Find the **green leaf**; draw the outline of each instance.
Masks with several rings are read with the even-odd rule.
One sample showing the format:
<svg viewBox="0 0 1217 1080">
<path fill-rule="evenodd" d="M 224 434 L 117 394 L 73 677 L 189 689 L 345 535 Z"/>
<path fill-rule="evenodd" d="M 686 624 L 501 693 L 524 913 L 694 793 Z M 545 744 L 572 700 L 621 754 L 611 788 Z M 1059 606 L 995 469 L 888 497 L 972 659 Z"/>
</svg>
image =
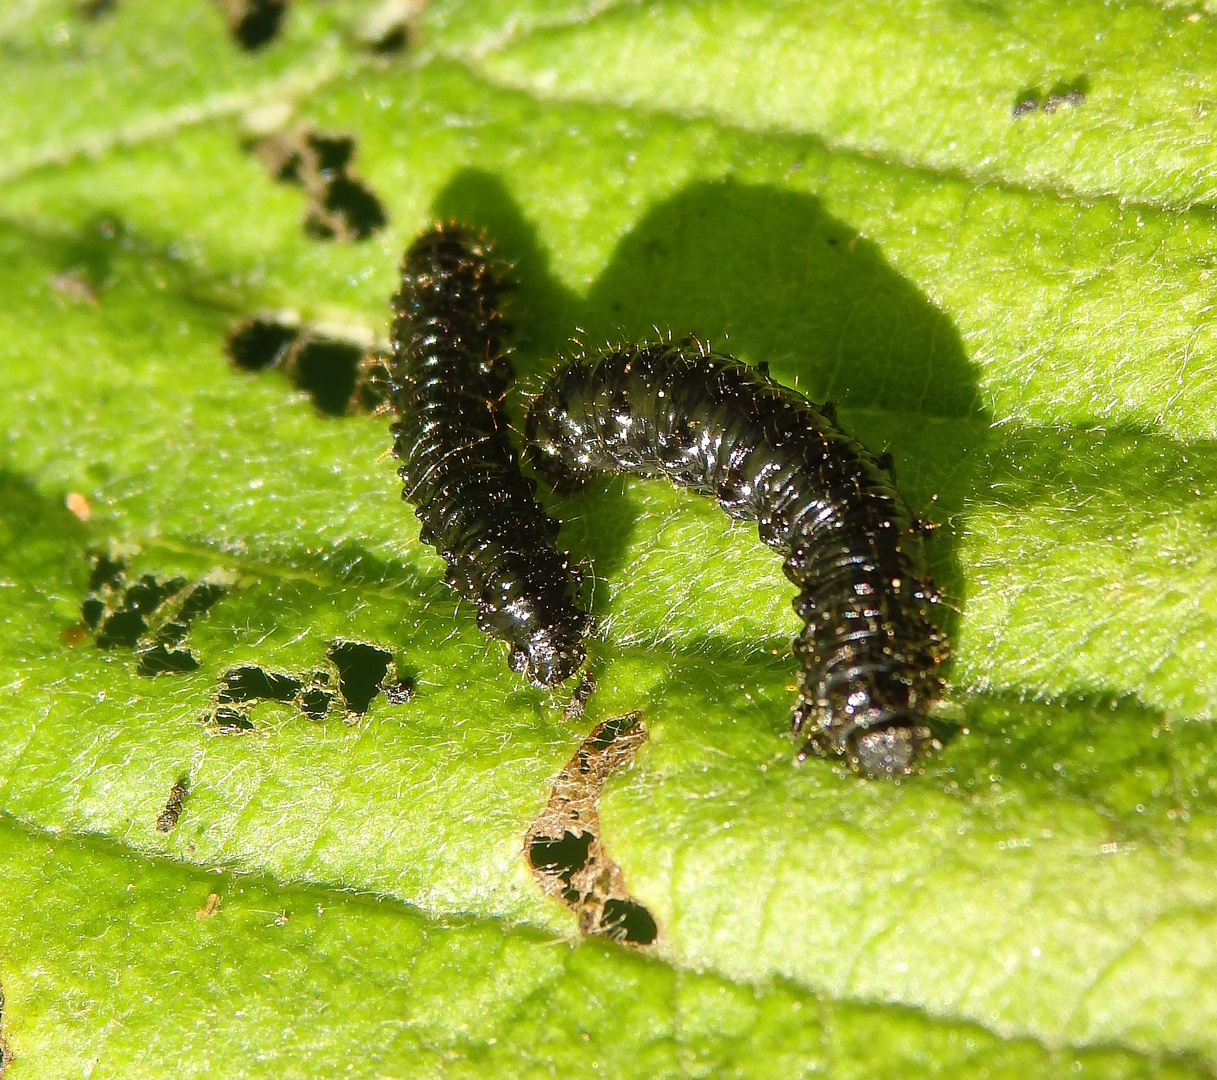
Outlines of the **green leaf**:
<svg viewBox="0 0 1217 1080">
<path fill-rule="evenodd" d="M 212 1075 L 689 1075 L 1212 1076 L 1217 1070 L 1217 667 L 1212 269 L 1216 254 L 1208 126 L 1217 38 L 1204 10 L 1139 4 L 799 3 L 434 2 L 404 54 L 369 52 L 362 4 L 296 2 L 274 42 L 248 53 L 232 42 L 220 4 L 44 0 L 0 15 L 8 105 L 0 126 L 0 431 L 0 974 L 9 1077 Z M 328 414 L 278 372 L 236 372 L 225 358 L 225 334 L 247 314 L 283 310 L 346 341 L 383 340 L 400 250 L 437 216 L 484 227 L 520 282 L 511 299 L 517 409 L 562 355 L 620 337 L 696 333 L 808 393 L 839 401 L 842 424 L 876 452 L 890 448 L 911 509 L 940 525 L 930 547 L 954 651 L 939 755 L 901 784 L 862 781 L 821 760 L 793 768 L 789 586 L 752 529 L 659 484 L 615 481 L 550 504 L 591 583 L 597 687 L 580 719 L 563 719 L 570 694 L 526 686 L 449 591 L 397 490 L 385 416 Z M 597 722 L 641 709 L 649 739 L 599 802 L 601 840 L 660 933 L 643 953 L 589 940 L 532 878 L 523 843 L 559 772 Z M 309 192 L 274 178 L 255 145 L 278 125 L 353 136 L 352 172 L 382 204 L 389 224 L 363 242 L 324 242 L 305 233 Z M 178 599 L 202 582 L 217 594 L 176 645 L 193 670 L 141 675 L 139 654 L 81 623 L 85 598 L 119 593 L 91 577 L 102 554 Z M 213 721 L 227 673 L 246 665 L 332 696 L 323 720 L 286 701 L 257 704 L 239 736 Z M 335 641 L 383 648 L 414 697 L 344 711 Z M 162 833 L 157 821 L 181 781 L 181 816 Z"/>
</svg>

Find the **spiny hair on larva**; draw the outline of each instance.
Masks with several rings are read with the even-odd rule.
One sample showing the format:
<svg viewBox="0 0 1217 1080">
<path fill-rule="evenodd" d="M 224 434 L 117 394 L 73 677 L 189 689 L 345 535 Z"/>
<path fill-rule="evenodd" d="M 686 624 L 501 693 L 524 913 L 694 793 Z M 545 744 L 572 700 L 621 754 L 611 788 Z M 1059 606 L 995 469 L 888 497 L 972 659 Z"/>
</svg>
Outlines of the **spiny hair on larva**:
<svg viewBox="0 0 1217 1080">
<path fill-rule="evenodd" d="M 792 604 L 805 626 L 792 645 L 800 667 L 792 730 L 805 741 L 799 756 L 812 752 L 841 756 L 866 775 L 896 777 L 909 772 L 932 739 L 926 718 L 943 685 L 938 669 L 948 652 L 944 636 L 930 620 L 930 607 L 938 599 L 924 563 L 920 531 L 901 502 L 887 469 L 836 424 L 831 407 L 819 408 L 769 375 L 689 339 L 613 347 L 598 357 L 576 359 L 551 377 L 530 409 L 527 426 L 528 453 L 534 469 L 556 487 L 570 489 L 604 473 L 660 478 L 715 499 L 731 517 L 756 521 L 761 540 L 784 555 L 784 572 L 799 590 Z"/>
<path fill-rule="evenodd" d="M 436 548 L 447 564 L 446 582 L 475 604 L 479 629 L 509 644 L 509 666 L 543 685 L 557 684 L 577 671 L 583 662 L 589 618 L 573 601 L 576 579 L 567 555 L 554 547 L 559 523 L 548 517 L 534 496 L 534 482 L 522 475 L 501 400 L 512 371 L 502 351 L 506 326 L 498 302 L 501 285 L 486 240 L 459 224 L 439 224 L 423 232 L 405 253 L 400 290 L 394 295 L 390 387 L 396 419 L 393 428 L 404 498 L 413 505 L 421 524 L 420 539 Z"/>
</svg>

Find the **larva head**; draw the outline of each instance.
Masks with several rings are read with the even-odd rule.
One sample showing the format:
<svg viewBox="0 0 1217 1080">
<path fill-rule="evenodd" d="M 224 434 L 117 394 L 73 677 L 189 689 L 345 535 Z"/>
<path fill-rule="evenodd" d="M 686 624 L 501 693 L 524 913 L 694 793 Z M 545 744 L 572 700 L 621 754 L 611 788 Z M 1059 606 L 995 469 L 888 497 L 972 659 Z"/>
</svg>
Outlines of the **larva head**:
<svg viewBox="0 0 1217 1080">
<path fill-rule="evenodd" d="M 922 671 L 909 671 L 895 665 L 879 666 L 865 673 L 855 671 L 851 680 L 826 685 L 820 682 L 811 701 L 804 695 L 795 712 L 795 733 L 801 733 L 810 726 L 809 741 L 800 756 L 805 756 L 808 750 L 846 758 L 851 767 L 866 777 L 891 779 L 910 774 L 933 739 L 924 715 L 933 689 L 940 685 L 935 675 Z"/>
<path fill-rule="evenodd" d="M 859 730 L 850 741 L 852 745 L 851 762 L 856 761 L 858 771 L 864 775 L 873 778 L 894 778 L 906 775 L 912 771 L 924 745 L 929 741 L 929 729 L 921 725 L 896 724 L 884 727 Z"/>
<path fill-rule="evenodd" d="M 513 670 L 527 675 L 539 684 L 546 686 L 556 685 L 573 675 L 582 665 L 585 658 L 582 630 L 558 626 L 544 626 L 536 629 L 520 646 L 513 649 L 509 657 L 509 665 Z"/>
<path fill-rule="evenodd" d="M 931 680 L 937 686 L 935 675 L 916 666 L 890 662 L 877 665 L 847 687 L 835 688 L 829 691 L 830 729 L 834 729 L 838 743 L 854 768 L 864 775 L 877 778 L 894 778 L 911 773 L 931 735 L 925 723 L 925 711 L 929 704 Z"/>
</svg>

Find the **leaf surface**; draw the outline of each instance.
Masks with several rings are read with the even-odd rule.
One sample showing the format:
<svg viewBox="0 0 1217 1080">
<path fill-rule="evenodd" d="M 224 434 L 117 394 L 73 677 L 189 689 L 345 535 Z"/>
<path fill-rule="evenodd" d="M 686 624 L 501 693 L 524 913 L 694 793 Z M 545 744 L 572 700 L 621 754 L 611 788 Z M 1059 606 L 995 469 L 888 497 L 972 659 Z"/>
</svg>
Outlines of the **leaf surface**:
<svg viewBox="0 0 1217 1080">
<path fill-rule="evenodd" d="M 230 41 L 219 6 L 119 1 L 111 12 L 29 2 L 0 20 L 13 102 L 0 139 L 0 340 L 4 341 L 0 537 L 0 858 L 0 983 L 11 1076 L 154 1075 L 220 1067 L 235 1075 L 405 1075 L 528 1075 L 596 1067 L 602 1075 L 1211 1075 L 1217 1068 L 1217 831 L 1214 342 L 1209 320 L 1214 237 L 1204 104 L 1217 47 L 1209 17 L 1187 8 L 1017 5 L 657 4 L 431 4 L 407 53 L 370 54 L 360 5 L 296 3 L 273 43 L 249 54 Z M 514 409 L 575 343 L 693 332 L 839 409 L 843 425 L 876 452 L 890 448 L 908 505 L 939 526 L 930 549 L 954 650 L 941 753 L 902 784 L 866 783 L 820 760 L 792 767 L 789 588 L 774 556 L 712 506 L 653 483 L 609 481 L 573 498 L 546 497 L 589 581 L 598 687 L 579 720 L 562 718 L 570 694 L 526 686 L 440 581 L 442 565 L 399 500 L 385 416 L 329 414 L 278 372 L 237 372 L 225 358 L 225 334 L 247 314 L 283 310 L 346 341 L 383 340 L 400 251 L 429 220 L 451 217 L 484 228 L 513 270 Z M 641 709 L 649 739 L 599 805 L 604 844 L 661 930 L 647 956 L 577 939 L 575 919 L 534 884 L 522 846 L 557 774 L 596 722 Z M 123 561 L 124 582 L 223 591 L 185 638 L 195 669 L 149 676 L 132 647 L 102 648 L 81 617 L 100 554 Z M 274 122 L 355 138 L 351 171 L 382 205 L 389 224 L 360 243 L 323 242 L 305 232 L 308 192 L 273 178 L 255 145 Z M 332 695 L 323 720 L 286 701 L 256 704 L 247 734 L 220 734 L 214 719 L 230 671 L 250 666 Z M 333 644 L 355 641 L 383 648 L 414 697 L 343 711 Z M 1020 93 L 1085 77 L 1084 99 L 1011 117 Z M 189 788 L 175 828 L 156 829 L 172 787 Z"/>
</svg>

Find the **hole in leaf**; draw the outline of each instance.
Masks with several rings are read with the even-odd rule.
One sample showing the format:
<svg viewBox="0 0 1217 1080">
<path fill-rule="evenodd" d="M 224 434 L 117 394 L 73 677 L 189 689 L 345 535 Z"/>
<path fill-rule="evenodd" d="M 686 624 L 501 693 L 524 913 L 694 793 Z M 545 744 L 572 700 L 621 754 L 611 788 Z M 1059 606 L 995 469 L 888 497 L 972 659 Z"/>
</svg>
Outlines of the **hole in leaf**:
<svg viewBox="0 0 1217 1080">
<path fill-rule="evenodd" d="M 615 940 L 642 945 L 652 944 L 657 937 L 658 929 L 654 919 L 646 908 L 631 899 L 610 898 L 604 902 L 601 923 L 601 933 Z"/>
<path fill-rule="evenodd" d="M 332 135 L 315 132 L 307 132 L 304 136 L 305 143 L 314 156 L 314 166 L 323 182 L 331 182 L 345 171 L 354 154 L 355 145 L 353 137 L 346 135 Z"/>
<path fill-rule="evenodd" d="M 232 36 L 243 49 L 250 51 L 261 49 L 274 40 L 279 33 L 289 0 L 223 0 Z"/>
<path fill-rule="evenodd" d="M 339 690 L 348 708 L 357 715 L 365 713 L 375 697 L 381 690 L 393 657 L 389 651 L 370 644 L 351 641 L 335 641 L 326 655 L 336 666 L 339 672 Z"/>
<path fill-rule="evenodd" d="M 585 741 L 581 749 L 584 759 L 589 752 L 602 752 L 611 748 L 613 744 L 626 736 L 638 726 L 638 714 L 628 714 L 623 716 L 612 718 L 597 726 Z"/>
<path fill-rule="evenodd" d="M 578 834 L 567 831 L 557 840 L 540 838 L 533 841 L 529 847 L 529 861 L 535 869 L 558 875 L 568 885 L 574 873 L 582 869 L 588 862 L 590 845 L 595 838 L 591 832 Z"/>
<path fill-rule="evenodd" d="M 173 578 L 166 580 L 151 574 L 145 574 L 135 583 L 127 588 L 125 596 L 127 608 L 146 613 L 154 612 L 165 600 L 181 591 L 187 583 L 184 578 Z"/>
<path fill-rule="evenodd" d="M 105 603 L 97 597 L 89 597 L 82 603 L 81 614 L 82 620 L 86 626 L 91 629 L 95 629 L 105 611 Z"/>
<path fill-rule="evenodd" d="M 204 718 L 207 725 L 213 727 L 221 734 L 240 734 L 254 730 L 254 724 L 243 711 L 228 706 L 220 706 Z"/>
<path fill-rule="evenodd" d="M 294 354 L 291 375 L 296 387 L 309 393 L 320 411 L 331 416 L 340 416 L 346 413 L 356 389 L 363 350 L 351 344 L 329 340 L 307 340 Z"/>
<path fill-rule="evenodd" d="M 262 700 L 270 700 L 282 702 L 292 702 L 304 684 L 294 676 L 271 673 L 255 665 L 243 665 L 228 670 L 222 677 L 217 699 L 220 703 L 244 703 Z"/>
<path fill-rule="evenodd" d="M 299 332 L 298 326 L 269 317 L 256 316 L 241 321 L 229 331 L 226 343 L 226 351 L 233 364 L 241 370 L 258 371 L 280 364 L 286 357 Z"/>
<path fill-rule="evenodd" d="M 189 649 L 172 649 L 162 643 L 158 643 L 146 650 L 141 650 L 138 669 L 140 674 L 149 677 L 164 673 L 187 673 L 198 669 L 200 663 Z"/>
<path fill-rule="evenodd" d="M 208 613 L 211 607 L 227 594 L 229 588 L 220 582 L 203 580 L 197 583 L 187 595 L 177 615 L 178 620 L 188 625 L 196 619 Z"/>
<path fill-rule="evenodd" d="M 273 368 L 282 371 L 297 389 L 309 393 L 319 411 L 328 416 L 340 416 L 354 412 L 373 412 L 388 401 L 390 373 L 386 355 L 368 344 L 371 334 L 364 339 L 360 328 L 351 328 L 349 337 L 338 336 L 344 328 L 303 326 L 292 313 L 277 315 L 258 315 L 240 320 L 230 329 L 226 343 L 226 352 L 234 367 L 243 371 L 260 371 Z"/>
<path fill-rule="evenodd" d="M 155 642 L 160 645 L 171 646 L 180 644 L 188 634 L 189 628 L 187 623 L 175 619 L 164 623 L 155 633 Z"/>
<path fill-rule="evenodd" d="M 106 649 L 118 647 L 134 648 L 140 638 L 147 628 L 145 618 L 136 610 L 122 610 L 111 615 L 105 620 L 97 637 L 96 644 L 100 647 Z"/>
<path fill-rule="evenodd" d="M 147 573 L 131 585 L 125 585 L 125 577 L 120 566 L 109 560 L 98 558 L 91 580 L 101 582 L 81 605 L 81 616 L 86 626 L 95 627 L 101 623 L 95 644 L 106 649 L 119 647 L 134 648 L 148 629 L 148 621 L 165 602 L 178 594 L 187 585 L 184 578 L 163 579 Z"/>
<path fill-rule="evenodd" d="M 390 370 L 387 357 L 375 349 L 366 354 L 361 364 L 359 381 L 351 405 L 354 411 L 374 412 L 388 401 L 390 390 Z"/>
<path fill-rule="evenodd" d="M 107 585 L 118 585 L 123 577 L 125 568 L 121 562 L 104 555 L 95 556 L 94 564 L 89 581 L 89 590 L 95 591 Z"/>
<path fill-rule="evenodd" d="M 638 946 L 652 945 L 659 930 L 651 913 L 628 893 L 621 868 L 605 852 L 599 832 L 598 801 L 610 774 L 628 764 L 647 736 L 637 713 L 608 719 L 595 728 L 558 775 L 547 806 L 525 835 L 525 850 L 536 881 L 545 892 L 573 910 L 583 934 L 605 936 L 622 943 Z M 578 832 L 569 825 L 578 821 Z"/>
<path fill-rule="evenodd" d="M 128 583 L 122 561 L 107 555 L 95 556 L 90 579 L 91 594 L 81 604 L 82 626 L 96 631 L 95 643 L 102 649 L 129 648 L 136 650 L 139 660 L 137 672 L 148 677 L 166 673 L 184 673 L 198 669 L 198 659 L 184 644 L 192 622 L 206 613 L 227 591 L 227 585 L 218 580 L 203 580 L 192 584 L 182 577 L 165 578 L 146 573 L 133 583 Z"/>
<path fill-rule="evenodd" d="M 363 240 L 386 225 L 387 218 L 379 200 L 359 179 L 343 174 L 328 182 L 319 206 L 310 211 L 306 218 L 304 227 L 307 235 L 322 240 Z"/>
<path fill-rule="evenodd" d="M 158 832 L 167 833 L 173 830 L 177 824 L 189 792 L 189 778 L 181 778 L 171 788 L 165 807 L 157 818 L 156 827 Z"/>
<path fill-rule="evenodd" d="M 385 0 L 370 11 L 359 27 L 358 36 L 361 43 L 375 53 L 385 55 L 401 51 L 410 45 L 415 29 L 415 22 L 424 5 L 424 0 Z"/>
<path fill-rule="evenodd" d="M 332 692 L 316 687 L 303 690 L 300 694 L 297 703 L 302 711 L 310 720 L 322 720 L 327 713 L 334 696 Z"/>
<path fill-rule="evenodd" d="M 229 669 L 221 676 L 215 695 L 215 708 L 203 717 L 204 724 L 223 733 L 250 731 L 254 726 L 247 713 L 247 707 L 261 701 L 272 701 L 294 705 L 309 720 L 320 721 L 328 714 L 338 694 L 330 688 L 331 674 L 323 669 L 300 675 L 276 673 L 255 664 L 242 664 Z M 382 689 L 394 703 L 410 698 L 412 681 L 406 676 L 386 686 L 385 682 L 393 668 L 392 653 L 377 646 L 354 641 L 337 641 L 328 649 L 327 658 L 338 668 L 340 692 L 348 714 L 362 715 Z"/>
<path fill-rule="evenodd" d="M 387 215 L 381 202 L 370 188 L 349 168 L 355 155 L 355 139 L 350 135 L 298 128 L 271 136 L 255 144 L 258 155 L 276 180 L 301 186 L 308 196 L 309 202 L 303 224 L 305 234 L 317 239 L 344 241 L 364 240 L 387 224 Z"/>
</svg>

